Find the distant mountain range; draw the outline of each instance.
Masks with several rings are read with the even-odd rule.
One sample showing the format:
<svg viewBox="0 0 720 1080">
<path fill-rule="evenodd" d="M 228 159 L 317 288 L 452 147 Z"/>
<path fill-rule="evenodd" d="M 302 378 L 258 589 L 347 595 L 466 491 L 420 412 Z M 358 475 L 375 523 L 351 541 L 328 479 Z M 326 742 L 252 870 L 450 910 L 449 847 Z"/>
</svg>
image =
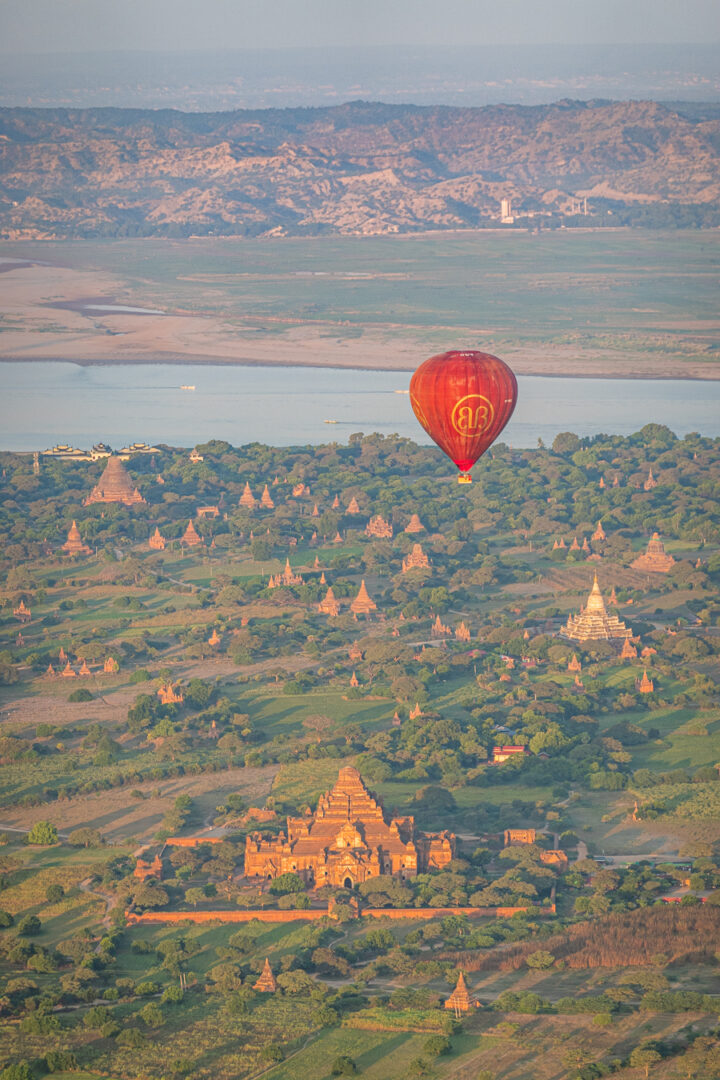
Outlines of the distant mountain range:
<svg viewBox="0 0 720 1080">
<path fill-rule="evenodd" d="M 720 119 L 716 106 L 671 106 L 650 102 L 563 101 L 543 106 L 502 105 L 474 108 L 378 104 L 358 101 L 335 107 L 200 113 L 102 108 L 85 110 L 12 108 L 0 110 L 0 235 L 6 238 L 226 235 L 369 235 L 436 229 L 500 226 L 501 200 L 508 199 L 513 222 L 536 227 L 570 224 L 720 225 Z"/>
</svg>

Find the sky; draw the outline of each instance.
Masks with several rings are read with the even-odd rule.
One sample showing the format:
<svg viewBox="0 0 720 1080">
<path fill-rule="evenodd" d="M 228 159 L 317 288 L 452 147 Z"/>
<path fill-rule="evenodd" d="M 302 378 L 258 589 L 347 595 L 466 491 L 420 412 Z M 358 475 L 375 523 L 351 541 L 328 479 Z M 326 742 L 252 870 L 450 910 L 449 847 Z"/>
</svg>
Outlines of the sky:
<svg viewBox="0 0 720 1080">
<path fill-rule="evenodd" d="M 720 3 L 716 0 L 0 0 L 0 53 L 35 53 L 140 50 L 179 52 L 193 50 L 306 47 L 312 46 L 593 44 L 720 43 Z"/>
</svg>

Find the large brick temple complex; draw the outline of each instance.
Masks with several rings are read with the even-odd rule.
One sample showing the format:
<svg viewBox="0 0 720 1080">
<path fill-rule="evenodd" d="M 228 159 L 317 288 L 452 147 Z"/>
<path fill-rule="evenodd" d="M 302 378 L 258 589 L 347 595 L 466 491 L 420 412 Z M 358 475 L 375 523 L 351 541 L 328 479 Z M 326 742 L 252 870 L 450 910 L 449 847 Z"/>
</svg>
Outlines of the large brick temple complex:
<svg viewBox="0 0 720 1080">
<path fill-rule="evenodd" d="M 287 834 L 281 833 L 277 838 L 265 839 L 258 832 L 246 838 L 245 873 L 248 877 L 274 878 L 286 872 L 298 873 L 309 886 L 329 885 L 351 888 L 372 877 L 389 874 L 401 878 L 414 877 L 417 873 L 444 867 L 454 858 L 455 838 L 452 833 L 416 833 L 413 817 L 387 819 L 383 808 L 366 788 L 358 771 L 351 766 L 340 769 L 335 786 L 321 797 L 314 815 L 287 819 Z"/>
</svg>

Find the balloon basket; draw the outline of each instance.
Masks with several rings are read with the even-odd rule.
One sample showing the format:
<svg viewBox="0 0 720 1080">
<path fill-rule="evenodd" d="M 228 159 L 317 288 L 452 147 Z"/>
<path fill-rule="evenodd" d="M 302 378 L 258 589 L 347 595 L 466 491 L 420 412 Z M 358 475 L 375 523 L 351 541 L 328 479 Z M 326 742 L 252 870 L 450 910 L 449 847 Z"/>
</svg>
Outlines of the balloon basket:
<svg viewBox="0 0 720 1080">
<path fill-rule="evenodd" d="M 472 478 L 469 473 L 460 473 L 457 479 L 458 484 L 472 484 Z"/>
</svg>

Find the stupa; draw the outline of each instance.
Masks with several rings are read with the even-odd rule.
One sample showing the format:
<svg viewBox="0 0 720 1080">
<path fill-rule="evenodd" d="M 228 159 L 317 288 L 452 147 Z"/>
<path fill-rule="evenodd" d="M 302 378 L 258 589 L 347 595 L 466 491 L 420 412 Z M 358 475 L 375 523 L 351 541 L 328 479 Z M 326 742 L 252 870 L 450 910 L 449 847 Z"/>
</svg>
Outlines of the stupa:
<svg viewBox="0 0 720 1080">
<path fill-rule="evenodd" d="M 637 650 L 628 637 L 623 641 L 623 646 L 620 655 L 620 659 L 633 659 L 637 658 Z"/>
<path fill-rule="evenodd" d="M 267 956 L 261 974 L 253 987 L 254 990 L 265 993 L 274 993 L 277 989 L 277 983 Z"/>
<path fill-rule="evenodd" d="M 601 477 L 599 481 L 598 486 L 600 489 L 604 489 L 606 485 L 605 482 L 604 477 L 601 476 Z"/>
<path fill-rule="evenodd" d="M 658 485 L 658 481 L 654 477 L 651 469 L 649 469 L 648 476 L 643 485 L 644 490 L 647 491 L 651 490 Z"/>
<path fill-rule="evenodd" d="M 417 701 L 415 707 L 410 711 L 409 715 L 409 719 L 412 720 L 418 719 L 422 717 L 422 711 Z"/>
<path fill-rule="evenodd" d="M 602 522 L 598 521 L 595 531 L 592 535 L 592 540 L 601 542 L 607 539 L 606 534 L 602 526 Z"/>
<path fill-rule="evenodd" d="M 354 661 L 363 660 L 363 653 L 359 646 L 358 642 L 356 640 L 351 647 L 348 654 L 350 660 Z"/>
<path fill-rule="evenodd" d="M 418 569 L 429 569 L 430 565 L 429 561 L 420 544 L 416 542 L 413 546 L 412 550 L 402 562 L 402 572 L 405 573 Z"/>
<path fill-rule="evenodd" d="M 665 552 L 664 546 L 657 532 L 655 532 L 649 541 L 646 552 L 631 563 L 632 568 L 646 572 L 657 573 L 668 573 L 675 562 L 674 558 Z"/>
<path fill-rule="evenodd" d="M 355 671 L 353 671 L 350 681 L 350 688 L 356 688 L 360 685 Z"/>
<path fill-rule="evenodd" d="M 303 584 L 303 579 L 301 575 L 294 573 L 288 558 L 286 558 L 286 563 L 283 573 L 280 578 L 280 583 L 284 586 L 291 586 Z"/>
<path fill-rule="evenodd" d="M 568 672 L 579 673 L 582 669 L 582 663 L 578 660 L 577 656 L 574 652 L 572 658 L 568 663 L 567 668 Z"/>
<path fill-rule="evenodd" d="M 470 632 L 465 623 L 462 621 L 455 631 L 455 636 L 457 640 L 467 643 L 471 638 Z"/>
<path fill-rule="evenodd" d="M 315 503 L 313 507 L 313 510 L 310 516 L 316 518 L 320 516 L 319 508 L 317 503 Z"/>
<path fill-rule="evenodd" d="M 81 666 L 79 670 L 79 676 L 83 677 L 87 677 L 91 675 L 91 672 L 84 658 L 81 661 Z"/>
<path fill-rule="evenodd" d="M 340 508 L 340 505 L 339 496 L 336 494 L 332 503 L 331 506 L 332 509 L 336 510 Z"/>
<path fill-rule="evenodd" d="M 325 596 L 318 605 L 318 612 L 324 614 L 331 616 L 338 616 L 340 612 L 340 606 L 334 594 L 332 587 L 329 587 Z"/>
<path fill-rule="evenodd" d="M 107 464 L 99 480 L 85 501 L 85 505 L 97 503 L 122 503 L 127 506 L 146 503 L 137 488 L 133 486 L 131 479 L 125 467 L 119 457 L 112 456 L 107 459 Z"/>
<path fill-rule="evenodd" d="M 149 539 L 148 543 L 150 548 L 156 550 L 164 550 L 166 542 L 164 537 L 161 534 L 158 527 L 156 527 L 154 532 Z"/>
<path fill-rule="evenodd" d="M 366 615 L 377 609 L 377 605 L 370 597 L 367 591 L 364 579 L 363 579 L 356 597 L 352 602 L 349 609 L 355 614 L 362 614 Z"/>
<path fill-rule="evenodd" d="M 433 637 L 444 637 L 452 633 L 451 629 L 448 625 L 443 624 L 439 614 L 438 614 L 433 624 L 431 633 Z"/>
<path fill-rule="evenodd" d="M 246 482 L 245 487 L 239 501 L 239 505 L 247 509 L 254 509 L 257 504 L 257 501 L 253 495 L 248 482 Z"/>
<path fill-rule="evenodd" d="M 408 534 L 413 535 L 426 530 L 421 522 L 417 513 L 413 513 L 409 522 L 404 531 Z"/>
<path fill-rule="evenodd" d="M 62 676 L 72 678 L 77 677 L 77 674 L 73 668 L 69 660 L 68 659 L 66 666 L 62 672 Z"/>
<path fill-rule="evenodd" d="M 72 557 L 91 554 L 91 549 L 82 541 L 80 533 L 75 521 L 73 521 L 70 529 L 68 532 L 67 539 L 62 549 L 66 554 Z"/>
<path fill-rule="evenodd" d="M 609 605 L 614 606 L 618 606 L 618 601 L 615 588 L 613 585 L 611 592 L 608 602 Z"/>
<path fill-rule="evenodd" d="M 343 538 L 340 533 L 341 532 L 337 531 L 335 537 L 334 537 L 332 542 L 336 544 L 340 544 L 343 543 Z"/>
<path fill-rule="evenodd" d="M 203 540 L 197 532 L 191 519 L 181 539 L 181 543 L 183 546 L 194 547 L 202 544 Z"/>
<path fill-rule="evenodd" d="M 103 671 L 106 674 L 116 674 L 119 670 L 119 662 L 113 657 L 107 657 L 104 662 Z"/>
<path fill-rule="evenodd" d="M 559 635 L 571 640 L 580 641 L 625 639 L 632 637 L 632 630 L 616 616 L 607 613 L 596 575 L 592 588 L 585 608 L 577 615 L 570 615 Z"/>
<path fill-rule="evenodd" d="M 54 677 L 56 673 L 52 663 L 49 663 L 48 667 L 46 670 L 46 676 L 50 677 Z"/>
<path fill-rule="evenodd" d="M 346 511 L 347 514 L 357 515 L 361 513 L 357 500 L 354 495 L 351 499 Z"/>
<path fill-rule="evenodd" d="M 221 640 L 216 628 L 213 628 L 212 634 L 208 640 L 208 644 L 214 648 L 220 644 Z"/>
<path fill-rule="evenodd" d="M 463 972 L 460 971 L 455 989 L 451 995 L 444 1003 L 445 1008 L 453 1011 L 458 1018 L 462 1014 L 470 1012 L 472 1008 L 477 1006 L 477 1000 L 470 996 L 465 980 Z"/>
<path fill-rule="evenodd" d="M 577 536 L 575 536 L 569 549 L 571 551 L 577 551 L 581 550 L 580 546 L 578 542 Z"/>
<path fill-rule="evenodd" d="M 369 520 L 365 531 L 367 536 L 382 539 L 386 538 L 389 539 L 393 537 L 393 530 L 392 525 L 385 520 L 381 515 L 376 515 Z"/>
</svg>

